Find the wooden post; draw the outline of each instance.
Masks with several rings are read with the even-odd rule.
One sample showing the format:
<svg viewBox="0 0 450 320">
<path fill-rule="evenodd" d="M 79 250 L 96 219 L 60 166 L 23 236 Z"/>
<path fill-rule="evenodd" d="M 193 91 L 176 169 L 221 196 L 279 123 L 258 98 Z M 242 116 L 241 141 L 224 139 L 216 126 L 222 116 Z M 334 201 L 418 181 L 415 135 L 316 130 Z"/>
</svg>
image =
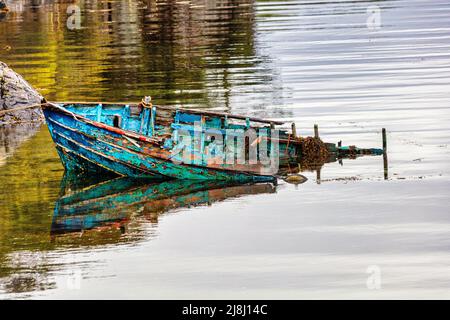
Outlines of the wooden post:
<svg viewBox="0 0 450 320">
<path fill-rule="evenodd" d="M 383 149 L 383 161 L 384 175 L 384 179 L 387 180 L 388 180 L 388 167 L 387 148 L 387 141 L 386 130 L 384 127 L 382 130 Z"/>
<path fill-rule="evenodd" d="M 292 123 L 291 127 L 292 129 L 292 134 L 294 138 L 297 138 L 296 130 L 296 126 L 295 123 Z"/>
<path fill-rule="evenodd" d="M 383 153 L 383 159 L 384 175 L 384 180 L 388 180 L 388 162 L 387 153 L 385 153 L 387 152 Z"/>
<path fill-rule="evenodd" d="M 200 144 L 200 149 L 201 159 L 200 164 L 204 165 L 205 156 L 204 151 L 205 153 L 205 137 L 206 139 L 205 128 L 206 120 L 205 116 L 201 116 L 201 121 Z"/>
<path fill-rule="evenodd" d="M 317 184 L 321 184 L 321 168 L 318 168 L 316 172 L 316 180 Z"/>
<path fill-rule="evenodd" d="M 339 141 L 338 143 L 338 147 L 342 147 L 342 141 Z"/>
<path fill-rule="evenodd" d="M 319 137 L 319 131 L 318 126 L 316 123 L 314 126 L 314 136 L 317 140 Z"/>
<path fill-rule="evenodd" d="M 154 134 L 155 129 L 156 115 L 156 108 L 154 105 L 151 109 L 151 113 L 150 124 L 149 136 L 153 136 Z"/>
<path fill-rule="evenodd" d="M 96 108 L 96 116 L 97 122 L 101 122 L 102 110 L 102 105 L 103 104 L 99 103 Z"/>
</svg>

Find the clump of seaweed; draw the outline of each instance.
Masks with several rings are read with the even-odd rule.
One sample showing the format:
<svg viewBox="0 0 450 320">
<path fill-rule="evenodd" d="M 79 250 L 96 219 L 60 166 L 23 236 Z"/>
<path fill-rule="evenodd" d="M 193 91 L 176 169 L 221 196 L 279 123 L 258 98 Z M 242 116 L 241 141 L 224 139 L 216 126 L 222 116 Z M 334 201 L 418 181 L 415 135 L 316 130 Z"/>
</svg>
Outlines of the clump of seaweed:
<svg viewBox="0 0 450 320">
<path fill-rule="evenodd" d="M 302 170 L 316 170 L 325 164 L 329 158 L 330 154 L 326 145 L 320 138 L 310 137 L 300 138 L 301 146 L 301 152 L 300 163 Z"/>
</svg>

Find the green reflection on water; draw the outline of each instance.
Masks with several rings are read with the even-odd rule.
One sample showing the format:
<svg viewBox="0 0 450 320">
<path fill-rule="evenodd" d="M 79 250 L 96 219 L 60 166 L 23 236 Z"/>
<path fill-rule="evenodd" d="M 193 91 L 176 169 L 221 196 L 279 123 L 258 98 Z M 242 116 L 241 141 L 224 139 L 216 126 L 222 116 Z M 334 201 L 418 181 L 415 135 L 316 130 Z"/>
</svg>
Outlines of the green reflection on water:
<svg viewBox="0 0 450 320">
<path fill-rule="evenodd" d="M 12 271 L 6 262 L 7 255 L 15 251 L 28 250 L 46 250 L 52 248 L 49 233 L 54 203 L 58 196 L 59 183 L 63 173 L 63 169 L 52 143 L 47 129 L 44 125 L 34 138 L 23 143 L 13 156 L 8 157 L 0 168 L 1 172 L 0 179 L 0 278 Z"/>
<path fill-rule="evenodd" d="M 68 3 L 60 1 L 47 2 L 30 7 L 31 1 L 17 1 L 24 6 L 9 14 L 7 20 L 0 24 L 0 47 L 11 46 L 11 51 L 0 50 L 0 58 L 13 67 L 35 86 L 48 100 L 108 100 L 120 101 L 139 100 L 145 95 L 153 95 L 159 104 L 180 104 L 198 107 L 217 107 L 223 109 L 230 109 L 230 91 L 243 85 L 259 86 L 271 81 L 271 75 L 257 67 L 264 63 L 265 58 L 257 55 L 254 36 L 254 5 L 252 0 L 206 1 L 197 0 L 188 2 L 147 0 L 149 1 L 76 1 L 81 8 L 82 28 L 78 30 L 69 30 L 66 25 Z"/>
<path fill-rule="evenodd" d="M 252 92 L 249 99 L 239 99 L 239 108 L 249 109 L 263 105 L 267 92 L 271 92 L 272 73 L 267 66 L 268 58 L 258 53 L 255 41 L 254 0 L 192 1 L 188 2 L 171 0 L 121 1 L 108 1 L 82 0 L 75 3 L 81 7 L 82 21 L 81 30 L 69 30 L 66 25 L 68 1 L 44 1 L 18 0 L 11 4 L 11 10 L 0 22 L 0 61 L 6 62 L 34 86 L 49 100 L 57 101 L 80 100 L 136 101 L 147 95 L 152 95 L 157 104 L 221 109 L 230 111 L 233 107 L 233 96 L 242 97 L 242 91 Z M 2 130 L 0 157 L 0 279 L 0 292 L 24 292 L 53 287 L 46 279 L 50 268 L 44 261 L 47 253 L 64 245 L 76 245 L 117 243 L 122 236 L 107 237 L 103 234 L 90 234 L 88 242 L 60 239 L 55 242 L 50 233 L 55 202 L 58 198 L 63 170 L 46 127 L 42 126 L 36 135 L 20 145 L 19 141 L 33 135 L 35 128 L 8 129 Z"/>
</svg>

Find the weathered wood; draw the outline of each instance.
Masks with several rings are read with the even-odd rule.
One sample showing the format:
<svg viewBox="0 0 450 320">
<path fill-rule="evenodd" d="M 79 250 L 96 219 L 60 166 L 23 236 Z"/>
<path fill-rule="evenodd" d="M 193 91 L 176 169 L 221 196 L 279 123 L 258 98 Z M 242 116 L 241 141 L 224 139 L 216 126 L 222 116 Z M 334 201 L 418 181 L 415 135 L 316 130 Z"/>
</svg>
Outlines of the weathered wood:
<svg viewBox="0 0 450 320">
<path fill-rule="evenodd" d="M 183 110 L 191 114 L 195 114 L 208 116 L 227 117 L 231 119 L 247 120 L 254 122 L 264 123 L 274 125 L 281 125 L 285 123 L 282 121 L 268 120 L 259 118 L 243 116 L 241 115 L 237 115 L 226 113 L 221 112 L 207 111 L 192 109 L 181 109 Z M 174 110 L 172 111 L 181 110 L 178 108 L 167 106 L 158 106 L 159 109 Z"/>
<path fill-rule="evenodd" d="M 383 163 L 384 175 L 384 179 L 387 180 L 388 180 L 389 177 L 388 172 L 388 159 L 387 154 L 385 151 L 383 154 Z"/>
<path fill-rule="evenodd" d="M 40 103 L 38 104 L 30 105 L 18 107 L 13 109 L 0 110 L 0 116 L 10 113 L 14 113 L 18 111 L 30 109 L 35 108 L 40 108 L 41 104 Z"/>
<path fill-rule="evenodd" d="M 0 61 L 0 111 L 11 110 L 11 112 L 4 112 L 0 113 L 0 125 L 24 122 L 30 122 L 43 121 L 43 117 L 42 112 L 38 105 L 40 104 L 43 98 L 31 85 L 18 74 L 15 72 L 4 63 Z M 35 108 L 22 108 L 31 105 L 35 105 Z"/>
<path fill-rule="evenodd" d="M 174 113 L 177 111 L 182 111 L 186 113 L 193 114 L 226 118 L 233 119 L 243 120 L 247 120 L 259 123 L 270 124 L 273 128 L 277 125 L 281 125 L 285 123 L 284 121 L 269 120 L 241 115 L 237 115 L 228 113 L 211 111 L 203 110 L 192 109 L 169 106 L 155 105 L 157 109 L 157 113 L 163 110 L 170 111 Z M 63 102 L 54 102 L 60 104 L 67 104 L 65 105 L 74 104 L 103 104 L 104 106 L 111 105 L 125 104 L 129 104 L 131 109 L 137 108 L 137 103 L 123 102 L 97 102 L 75 101 L 67 101 Z"/>
<path fill-rule="evenodd" d="M 318 126 L 316 123 L 314 126 L 314 136 L 317 140 L 319 137 L 319 131 Z"/>
<path fill-rule="evenodd" d="M 157 107 L 156 118 L 156 122 L 159 124 L 165 125 L 169 125 L 174 122 L 175 111 L 171 110 L 167 110 L 161 109 Z"/>
<path fill-rule="evenodd" d="M 388 180 L 388 167 L 387 148 L 387 142 L 386 129 L 384 128 L 382 128 L 382 132 L 383 148 L 383 159 L 384 175 L 384 179 L 387 180 Z"/>
<path fill-rule="evenodd" d="M 293 123 L 291 124 L 292 136 L 295 138 L 297 138 L 296 125 L 297 124 Z"/>
</svg>

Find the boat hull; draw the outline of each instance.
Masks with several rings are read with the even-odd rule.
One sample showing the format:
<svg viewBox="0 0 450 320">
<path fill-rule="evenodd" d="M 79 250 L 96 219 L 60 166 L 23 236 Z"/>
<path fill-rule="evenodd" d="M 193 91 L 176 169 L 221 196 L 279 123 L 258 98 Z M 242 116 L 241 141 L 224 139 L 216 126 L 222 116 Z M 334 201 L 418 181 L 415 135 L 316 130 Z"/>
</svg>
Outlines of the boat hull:
<svg viewBox="0 0 450 320">
<path fill-rule="evenodd" d="M 239 171 L 174 162 L 169 159 L 171 153 L 164 149 L 150 138 L 142 136 L 84 118 L 52 104 L 42 106 L 50 133 L 66 170 L 86 172 L 96 174 L 108 173 L 123 176 L 158 179 L 176 178 L 200 180 L 254 181 L 273 181 L 274 177 L 270 175 L 260 175 L 250 172 Z"/>
</svg>

